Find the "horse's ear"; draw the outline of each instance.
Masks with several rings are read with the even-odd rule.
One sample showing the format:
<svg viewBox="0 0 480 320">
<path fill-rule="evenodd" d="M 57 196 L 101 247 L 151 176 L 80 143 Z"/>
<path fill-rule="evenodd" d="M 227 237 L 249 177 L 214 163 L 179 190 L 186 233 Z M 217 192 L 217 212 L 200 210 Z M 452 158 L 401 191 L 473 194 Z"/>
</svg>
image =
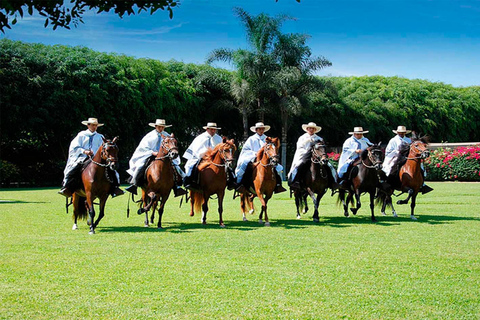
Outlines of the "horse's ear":
<svg viewBox="0 0 480 320">
<path fill-rule="evenodd" d="M 376 145 L 379 147 L 380 147 L 382 142 L 381 141 Z"/>
<path fill-rule="evenodd" d="M 272 138 L 271 137 L 267 137 L 266 139 L 266 143 L 267 141 L 268 143 L 272 142 Z"/>
<path fill-rule="evenodd" d="M 114 139 L 112 140 L 112 144 L 116 143 L 117 140 L 118 142 L 118 136 L 114 137 Z"/>
<path fill-rule="evenodd" d="M 234 139 L 230 139 L 228 142 L 229 144 L 234 145 L 235 145 L 235 143 Z"/>
</svg>

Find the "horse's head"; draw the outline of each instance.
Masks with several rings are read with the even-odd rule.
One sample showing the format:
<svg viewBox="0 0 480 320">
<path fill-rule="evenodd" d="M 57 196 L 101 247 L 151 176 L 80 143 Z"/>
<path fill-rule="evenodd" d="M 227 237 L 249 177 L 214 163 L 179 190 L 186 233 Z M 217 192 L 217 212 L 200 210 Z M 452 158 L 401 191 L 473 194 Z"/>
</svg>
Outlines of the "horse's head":
<svg viewBox="0 0 480 320">
<path fill-rule="evenodd" d="M 103 140 L 103 144 L 101 148 L 101 159 L 102 163 L 104 162 L 110 169 L 115 170 L 117 166 L 118 160 L 118 148 L 116 144 L 118 137 L 116 137 L 112 140 L 109 140 L 102 137 Z"/>
<path fill-rule="evenodd" d="M 223 140 L 221 145 L 219 146 L 220 156 L 223 160 L 224 161 L 226 166 L 231 168 L 233 165 L 234 159 L 234 155 L 237 149 L 233 139 L 228 140 L 226 137 L 223 137 Z"/>
<path fill-rule="evenodd" d="M 263 148 L 263 153 L 268 159 L 268 164 L 275 166 L 279 163 L 280 158 L 278 152 L 279 152 L 280 142 L 278 138 L 276 138 L 266 137 L 266 142 Z"/>
<path fill-rule="evenodd" d="M 326 150 L 326 146 L 323 140 L 313 145 L 311 149 L 311 161 L 314 163 L 319 163 L 322 165 L 326 165 L 328 162 L 328 158 Z"/>
<path fill-rule="evenodd" d="M 424 136 L 420 137 L 413 133 L 412 136 L 412 142 L 410 146 L 410 149 L 409 158 L 416 158 L 425 159 L 429 157 L 430 156 L 430 152 L 428 148 L 428 137 Z"/>
<path fill-rule="evenodd" d="M 372 167 L 376 169 L 376 170 L 380 170 L 382 169 L 382 165 L 384 158 L 384 154 L 380 146 L 381 142 L 378 143 L 371 146 L 364 150 L 362 154 L 362 161 L 364 161 L 364 165 L 367 167 Z M 370 163 L 365 165 L 365 161 Z"/>
<path fill-rule="evenodd" d="M 172 159 L 178 158 L 179 154 L 177 144 L 177 140 L 175 139 L 173 133 L 170 137 L 166 137 L 162 139 L 162 141 L 160 149 L 163 150 L 163 155 L 165 155 Z"/>
</svg>

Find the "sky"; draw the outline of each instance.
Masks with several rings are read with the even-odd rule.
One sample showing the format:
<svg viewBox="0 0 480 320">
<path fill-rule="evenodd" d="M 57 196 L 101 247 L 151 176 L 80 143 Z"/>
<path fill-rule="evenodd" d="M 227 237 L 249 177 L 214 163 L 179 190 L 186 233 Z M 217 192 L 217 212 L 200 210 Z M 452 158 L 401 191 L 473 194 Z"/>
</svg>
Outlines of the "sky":
<svg viewBox="0 0 480 320">
<path fill-rule="evenodd" d="M 69 30 L 57 28 L 54 32 L 51 27 L 43 28 L 44 18 L 38 15 L 26 16 L 0 37 L 32 43 L 55 44 L 87 47 L 97 51 L 122 54 L 141 58 L 145 57 L 164 61 L 175 60 L 187 63 L 204 63 L 209 53 L 216 48 L 248 49 L 244 27 L 233 11 L 233 7 L 241 7 L 251 14 L 266 13 L 270 15 L 286 14 L 297 19 L 285 22 L 281 30 L 286 33 L 304 33 L 311 36 L 307 43 L 310 47 L 314 56 L 323 56 L 332 62 L 332 66 L 317 72 L 323 76 L 357 76 L 372 75 L 395 76 L 441 82 L 458 87 L 480 85 L 480 0 L 303 0 L 299 3 L 294 0 L 231 0 L 181 0 L 181 5 L 174 9 L 173 19 L 169 18 L 168 12 L 160 10 L 152 15 L 146 12 L 120 18 L 112 12 L 97 14 L 93 11 L 84 13 L 83 23 Z M 233 68 L 228 65 L 217 63 L 218 67 Z"/>
</svg>

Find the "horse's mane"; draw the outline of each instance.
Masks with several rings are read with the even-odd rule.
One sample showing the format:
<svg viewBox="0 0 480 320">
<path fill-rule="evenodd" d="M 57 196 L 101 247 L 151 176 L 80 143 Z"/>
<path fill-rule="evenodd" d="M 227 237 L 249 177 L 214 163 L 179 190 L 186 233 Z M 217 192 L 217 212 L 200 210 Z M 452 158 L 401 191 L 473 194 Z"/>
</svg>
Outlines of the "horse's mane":
<svg viewBox="0 0 480 320">
<path fill-rule="evenodd" d="M 206 152 L 202 158 L 203 160 L 212 161 L 214 161 L 213 160 L 217 154 L 220 148 L 224 143 L 218 143 L 213 149 L 209 148 Z"/>
</svg>

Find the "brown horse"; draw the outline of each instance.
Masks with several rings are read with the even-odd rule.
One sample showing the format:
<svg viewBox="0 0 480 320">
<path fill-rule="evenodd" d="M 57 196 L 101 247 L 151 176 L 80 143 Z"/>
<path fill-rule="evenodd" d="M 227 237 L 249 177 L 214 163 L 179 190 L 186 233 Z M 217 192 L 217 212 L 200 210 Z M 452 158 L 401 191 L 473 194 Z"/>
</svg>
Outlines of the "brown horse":
<svg viewBox="0 0 480 320">
<path fill-rule="evenodd" d="M 297 210 L 297 219 L 301 219 L 300 211 L 302 210 L 304 214 L 308 211 L 307 198 L 308 194 L 311 197 L 314 205 L 314 209 L 313 222 L 319 222 L 318 207 L 322 198 L 333 181 L 330 168 L 328 166 L 328 158 L 324 141 L 321 141 L 312 146 L 310 153 L 310 161 L 305 165 L 308 165 L 308 170 L 302 170 L 299 168 L 298 174 L 302 175 L 299 180 L 301 181 L 301 188 L 293 191 Z"/>
<path fill-rule="evenodd" d="M 221 227 L 225 227 L 222 216 L 223 212 L 223 200 L 227 183 L 227 167 L 231 167 L 233 163 L 236 147 L 233 139 L 229 140 L 225 137 L 223 137 L 223 141 L 213 149 L 209 149 L 198 165 L 200 190 L 198 191 L 191 190 L 190 196 L 191 198 L 191 208 L 190 217 L 197 213 L 202 209 L 202 223 L 206 225 L 206 217 L 208 210 L 208 201 L 211 195 L 217 194 L 218 200 L 219 223 Z"/>
<path fill-rule="evenodd" d="M 100 221 L 104 216 L 105 205 L 109 195 L 109 191 L 115 179 L 117 179 L 115 170 L 118 160 L 118 148 L 116 144 L 118 137 L 116 137 L 112 140 L 107 140 L 103 138 L 103 143 L 94 156 L 88 163 L 81 174 L 83 188 L 75 190 L 72 201 L 74 206 L 74 225 L 72 229 L 77 229 L 77 222 L 78 218 L 82 219 L 87 218 L 87 222 L 90 226 L 90 234 L 94 234 L 97 226 Z M 100 202 L 99 204 L 100 212 L 96 221 L 94 222 L 95 213 L 94 208 L 94 200 L 98 198 Z"/>
<path fill-rule="evenodd" d="M 270 226 L 267 213 L 267 204 L 269 199 L 271 198 L 276 186 L 275 168 L 279 161 L 279 152 L 280 142 L 278 138 L 267 137 L 265 145 L 258 151 L 256 161 L 253 165 L 253 170 L 252 174 L 254 194 L 250 193 L 248 185 L 245 192 L 241 194 L 241 209 L 243 216 L 243 220 L 247 221 L 245 214 L 247 207 L 252 214 L 254 212 L 253 199 L 256 195 L 261 202 L 262 208 L 259 217 L 259 223 L 263 223 L 262 217 L 265 213 L 265 226 Z"/>
<path fill-rule="evenodd" d="M 377 187 L 379 183 L 379 177 L 382 166 L 384 155 L 380 147 L 380 142 L 376 145 L 373 145 L 364 150 L 359 158 L 352 164 L 352 170 L 347 171 L 346 175 L 351 175 L 346 179 L 349 179 L 350 185 L 348 189 L 339 189 L 339 200 L 343 203 L 344 209 L 344 214 L 347 218 L 349 216 L 348 207 L 349 202 L 353 202 L 353 196 L 355 196 L 356 202 L 356 208 L 349 208 L 355 216 L 357 212 L 361 207 L 360 197 L 362 193 L 369 193 L 370 197 L 371 220 L 376 223 L 376 219 L 374 213 L 374 199 Z M 346 201 L 345 198 L 345 193 L 348 193 Z"/>
<path fill-rule="evenodd" d="M 173 134 L 169 137 L 163 138 L 156 158 L 154 158 L 148 167 L 145 172 L 146 182 L 142 187 L 142 200 L 141 205 L 144 205 L 136 212 L 139 214 L 145 213 L 145 227 L 149 227 L 148 211 L 153 207 L 151 218 L 151 223 L 154 224 L 154 215 L 156 208 L 159 202 L 158 214 L 159 212 L 159 218 L 157 226 L 160 230 L 162 227 L 161 222 L 165 204 L 169 197 L 171 191 L 174 186 L 175 176 L 176 178 L 172 161 L 177 158 L 179 154 L 177 145 L 177 141 Z"/>
<path fill-rule="evenodd" d="M 428 141 L 425 137 L 417 137 L 414 133 L 412 136 L 412 142 L 409 147 L 408 155 L 405 164 L 403 164 L 397 174 L 391 175 L 388 177 L 387 182 L 390 187 L 382 188 L 379 193 L 378 199 L 382 206 L 381 212 L 385 215 L 385 211 L 387 204 L 391 205 L 393 216 L 398 217 L 393 206 L 391 197 L 394 190 L 408 193 L 408 197 L 403 200 L 399 200 L 396 204 L 408 204 L 408 202 L 411 198 L 411 220 L 418 220 L 414 215 L 414 210 L 416 203 L 416 198 L 424 182 L 424 178 L 421 167 L 421 162 L 430 156 L 430 152 L 427 145 Z M 402 161 L 401 157 L 395 162 Z"/>
</svg>

